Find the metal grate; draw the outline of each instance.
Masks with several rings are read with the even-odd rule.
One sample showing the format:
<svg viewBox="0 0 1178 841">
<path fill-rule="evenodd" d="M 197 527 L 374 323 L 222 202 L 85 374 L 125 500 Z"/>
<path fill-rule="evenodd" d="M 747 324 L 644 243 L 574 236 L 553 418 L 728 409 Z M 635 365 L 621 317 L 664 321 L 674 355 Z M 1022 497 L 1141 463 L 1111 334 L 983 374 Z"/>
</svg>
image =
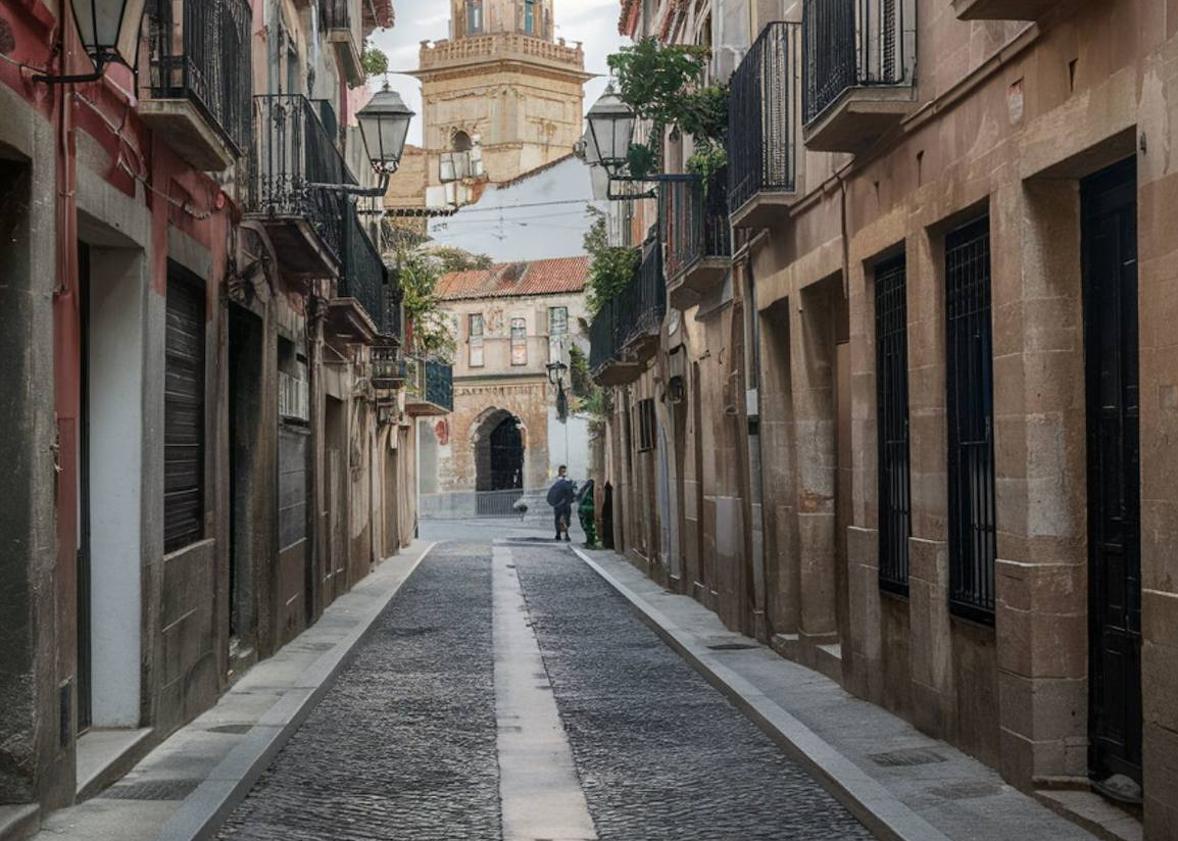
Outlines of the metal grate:
<svg viewBox="0 0 1178 841">
<path fill-rule="evenodd" d="M 701 260 L 713 258 L 729 258 L 732 252 L 727 195 L 727 172 L 722 170 L 705 186 L 701 180 L 671 181 L 660 184 L 660 238 L 666 245 L 666 274 L 668 278 L 678 278 Z"/>
<path fill-rule="evenodd" d="M 947 762 L 947 757 L 931 749 L 925 748 L 915 748 L 913 749 L 904 749 L 868 756 L 874 763 L 882 767 L 909 767 Z"/>
<path fill-rule="evenodd" d="M 993 373 L 990 276 L 990 240 L 988 216 L 950 233 L 946 239 L 947 381 L 948 385 L 950 606 L 955 613 L 980 622 L 994 622 L 996 537 L 994 444 L 993 437 Z"/>
<path fill-rule="evenodd" d="M 877 377 L 879 548 L 879 582 L 882 589 L 907 595 L 909 574 L 908 539 L 911 533 L 909 423 L 907 349 L 906 257 L 901 257 L 876 265 L 875 273 Z"/>
<path fill-rule="evenodd" d="M 737 210 L 760 192 L 791 192 L 795 191 L 796 117 L 798 75 L 795 68 L 799 53 L 799 25 L 778 21 L 768 24 L 732 76 L 729 115 L 729 192 L 732 210 Z"/>
<path fill-rule="evenodd" d="M 182 801 L 195 791 L 202 781 L 197 779 L 169 779 L 124 783 L 108 788 L 100 797 L 108 799 L 140 801 Z"/>
</svg>

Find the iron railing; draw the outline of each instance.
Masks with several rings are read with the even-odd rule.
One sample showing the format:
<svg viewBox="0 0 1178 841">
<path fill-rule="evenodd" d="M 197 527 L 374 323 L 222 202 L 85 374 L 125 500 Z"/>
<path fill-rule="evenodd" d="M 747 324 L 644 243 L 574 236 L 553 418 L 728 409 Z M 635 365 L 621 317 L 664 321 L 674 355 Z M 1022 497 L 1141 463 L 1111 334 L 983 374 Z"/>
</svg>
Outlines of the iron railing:
<svg viewBox="0 0 1178 841">
<path fill-rule="evenodd" d="M 701 180 L 664 182 L 660 187 L 660 236 L 666 247 L 666 274 L 669 279 L 676 279 L 702 260 L 714 258 L 731 258 L 732 243 L 727 196 L 727 174 L 721 170 L 706 187 Z"/>
<path fill-rule="evenodd" d="M 729 165 L 729 202 L 734 212 L 761 192 L 794 192 L 796 188 L 796 115 L 798 92 L 799 25 L 795 23 L 773 22 L 766 26 L 731 78 L 730 92 L 728 147 Z"/>
<path fill-rule="evenodd" d="M 619 361 L 634 342 L 659 330 L 666 315 L 667 305 L 666 288 L 660 242 L 654 241 L 644 247 L 643 256 L 630 282 L 612 299 L 604 304 L 591 325 L 591 343 L 590 362 L 591 370 L 597 372 L 615 361 Z"/>
<path fill-rule="evenodd" d="M 315 108 L 304 95 L 269 94 L 254 96 L 254 152 L 250 170 L 250 189 L 246 207 L 249 212 L 273 217 L 288 217 L 306 220 L 316 232 L 329 252 L 337 259 L 343 259 L 347 226 L 346 200 L 341 193 L 323 189 L 323 185 L 357 184 Z"/>
<path fill-rule="evenodd" d="M 388 336 L 396 339 L 400 342 L 404 342 L 403 317 L 403 307 L 404 291 L 400 279 L 399 273 L 394 269 L 390 268 L 387 273 L 383 299 L 384 303 L 384 323 Z"/>
<path fill-rule="evenodd" d="M 982 622 L 993 622 L 995 607 L 996 525 L 993 371 L 989 218 L 985 217 L 946 236 L 946 275 L 948 435 L 950 609 L 960 615 Z"/>
<path fill-rule="evenodd" d="M 435 359 L 415 357 L 406 357 L 403 363 L 405 367 L 405 379 L 409 396 L 415 400 L 425 402 L 447 411 L 453 411 L 454 402 L 453 391 L 453 368 L 451 364 Z"/>
<path fill-rule="evenodd" d="M 151 6 L 150 49 L 150 95 L 157 99 L 186 99 L 192 102 L 239 155 L 247 149 L 249 140 L 251 79 L 250 4 L 245 0 L 154 0 Z M 175 20 L 178 10 L 182 20 Z"/>
<path fill-rule="evenodd" d="M 387 271 L 381 258 L 354 210 L 349 208 L 350 221 L 345 232 L 346 247 L 343 259 L 342 271 L 338 286 L 338 295 L 342 298 L 353 298 L 361 304 L 375 325 L 380 335 L 389 335 L 390 325 L 386 324 L 387 310 L 385 300 Z"/>
<path fill-rule="evenodd" d="M 856 87 L 903 85 L 909 82 L 905 39 L 904 0 L 805 0 L 803 16 L 804 68 L 803 102 L 804 120 L 807 125 L 822 115 L 849 89 Z"/>
<path fill-rule="evenodd" d="M 505 518 L 514 517 L 522 519 L 526 517 L 527 511 L 521 512 L 515 509 L 515 505 L 524 497 L 525 491 L 521 488 L 515 489 L 492 491 L 480 491 L 475 494 L 475 515 L 480 517 L 495 518 Z"/>
</svg>

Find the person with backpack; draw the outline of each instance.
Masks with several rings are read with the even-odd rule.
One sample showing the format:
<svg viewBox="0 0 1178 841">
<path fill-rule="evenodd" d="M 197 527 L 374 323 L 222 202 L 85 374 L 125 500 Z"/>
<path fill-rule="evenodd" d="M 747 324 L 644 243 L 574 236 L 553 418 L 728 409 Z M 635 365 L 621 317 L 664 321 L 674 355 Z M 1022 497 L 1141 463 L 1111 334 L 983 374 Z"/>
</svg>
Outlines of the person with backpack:
<svg viewBox="0 0 1178 841">
<path fill-rule="evenodd" d="M 568 532 L 572 514 L 572 506 L 577 497 L 576 485 L 567 475 L 567 466 L 561 465 L 558 471 L 558 477 L 549 490 L 547 497 L 547 503 L 554 508 L 555 529 L 556 533 L 554 540 L 560 541 L 571 542 Z"/>
</svg>

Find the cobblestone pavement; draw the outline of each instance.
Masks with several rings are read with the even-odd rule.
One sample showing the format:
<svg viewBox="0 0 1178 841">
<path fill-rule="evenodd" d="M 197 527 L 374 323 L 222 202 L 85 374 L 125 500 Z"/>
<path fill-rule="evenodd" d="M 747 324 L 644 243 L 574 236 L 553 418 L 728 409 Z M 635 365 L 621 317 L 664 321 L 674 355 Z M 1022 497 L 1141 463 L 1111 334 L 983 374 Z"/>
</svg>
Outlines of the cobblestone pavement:
<svg viewBox="0 0 1178 841">
<path fill-rule="evenodd" d="M 430 555 L 390 604 L 348 668 L 221 831 L 221 841 L 377 841 L 495 841 L 502 840 L 492 646 L 491 550 L 489 543 L 444 544 Z M 724 841 L 866 839 L 872 837 L 833 799 L 631 613 L 626 603 L 569 551 L 556 547 L 515 545 L 511 548 L 548 676 L 598 837 L 604 841 Z"/>
<path fill-rule="evenodd" d="M 517 548 L 515 555 L 530 613 L 594 822 L 601 841 L 716 841 L 866 839 L 873 837 L 836 801 L 634 615 L 624 600 L 571 553 Z"/>
<path fill-rule="evenodd" d="M 229 841 L 439 841 L 453 839 L 501 839 L 493 677 L 490 558 L 488 546 L 450 545 L 436 548 L 394 598 L 344 673 L 227 823 L 219 838 Z"/>
</svg>

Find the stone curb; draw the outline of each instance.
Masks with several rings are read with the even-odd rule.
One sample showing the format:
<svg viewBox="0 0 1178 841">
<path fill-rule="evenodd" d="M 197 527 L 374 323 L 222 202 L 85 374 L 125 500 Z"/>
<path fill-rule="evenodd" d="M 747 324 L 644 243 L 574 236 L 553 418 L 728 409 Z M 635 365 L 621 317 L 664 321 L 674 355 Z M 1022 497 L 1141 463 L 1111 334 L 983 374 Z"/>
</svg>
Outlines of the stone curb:
<svg viewBox="0 0 1178 841">
<path fill-rule="evenodd" d="M 572 547 L 579 558 L 628 602 L 643 621 L 786 752 L 806 770 L 878 838 L 884 841 L 951 841 L 948 837 L 907 806 L 889 791 L 743 677 L 721 663 L 716 656 L 578 548 Z"/>
<path fill-rule="evenodd" d="M 161 828 L 157 841 L 210 841 L 232 813 L 245 798 L 281 749 L 306 720 L 352 658 L 359 644 L 373 628 L 376 620 L 438 543 L 434 542 L 426 546 L 397 583 L 360 617 L 355 627 L 330 650 L 326 652 L 307 668 L 289 691 L 267 711 L 259 721 L 215 768 Z"/>
</svg>

